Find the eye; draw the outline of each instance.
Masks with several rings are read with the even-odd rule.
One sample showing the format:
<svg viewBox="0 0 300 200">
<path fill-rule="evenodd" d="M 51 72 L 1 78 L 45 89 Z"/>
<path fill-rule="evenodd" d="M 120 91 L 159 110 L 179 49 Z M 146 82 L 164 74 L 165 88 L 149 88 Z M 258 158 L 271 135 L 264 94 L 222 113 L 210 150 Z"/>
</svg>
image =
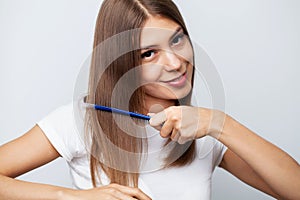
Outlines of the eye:
<svg viewBox="0 0 300 200">
<path fill-rule="evenodd" d="M 183 44 L 184 36 L 185 38 L 184 33 L 180 33 L 174 37 L 171 42 L 172 44 L 170 45 L 175 46 L 180 45 L 182 42 Z"/>
<path fill-rule="evenodd" d="M 147 60 L 148 60 L 152 59 L 155 55 L 156 51 L 154 50 L 149 50 L 141 54 L 141 58 Z"/>
</svg>

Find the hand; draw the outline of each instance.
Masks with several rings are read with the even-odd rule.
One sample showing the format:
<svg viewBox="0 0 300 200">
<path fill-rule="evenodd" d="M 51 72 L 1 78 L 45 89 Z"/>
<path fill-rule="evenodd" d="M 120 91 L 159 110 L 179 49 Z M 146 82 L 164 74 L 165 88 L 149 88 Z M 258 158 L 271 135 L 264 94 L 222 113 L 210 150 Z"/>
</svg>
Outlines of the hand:
<svg viewBox="0 0 300 200">
<path fill-rule="evenodd" d="M 220 111 L 203 108 L 187 106 L 171 106 L 160 112 L 156 114 L 150 113 L 149 114 L 151 117 L 150 121 L 150 125 L 161 131 L 160 132 L 160 135 L 165 138 L 169 137 L 171 140 L 176 141 L 180 144 L 182 144 L 188 141 L 210 135 L 216 138 L 221 132 L 226 115 Z"/>
<path fill-rule="evenodd" d="M 93 200 L 97 199 L 102 200 L 100 199 L 111 200 L 151 200 L 151 198 L 144 193 L 138 188 L 129 187 L 117 184 L 111 184 L 109 185 L 100 187 L 87 190 L 78 190 L 69 196 L 69 198 L 64 198 L 64 200 L 66 199 L 75 200 Z"/>
</svg>

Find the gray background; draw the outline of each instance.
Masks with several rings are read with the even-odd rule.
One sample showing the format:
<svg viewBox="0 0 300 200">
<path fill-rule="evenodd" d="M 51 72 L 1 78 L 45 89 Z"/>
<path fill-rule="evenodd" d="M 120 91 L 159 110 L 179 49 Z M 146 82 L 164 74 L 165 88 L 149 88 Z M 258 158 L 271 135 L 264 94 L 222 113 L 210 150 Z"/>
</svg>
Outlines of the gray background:
<svg viewBox="0 0 300 200">
<path fill-rule="evenodd" d="M 225 112 L 231 115 L 245 125 L 265 138 L 279 146 L 291 155 L 299 162 L 300 158 L 299 144 L 300 140 L 300 135 L 298 131 L 300 107 L 300 82 L 298 78 L 300 61 L 300 2 L 296 0 L 251 0 L 246 1 L 236 0 L 204 0 L 190 1 L 176 0 L 189 28 L 192 39 L 202 46 L 214 62 L 223 82 L 226 96 L 226 103 Z M 0 145 L 21 135 L 31 128 L 34 124 L 51 111 L 61 105 L 71 101 L 76 77 L 82 64 L 91 52 L 94 27 L 96 17 L 101 1 L 91 0 L 80 1 L 76 0 L 58 0 L 48 1 L 30 0 L 24 1 L 0 0 L 0 89 L 1 93 L 0 104 Z M 272 199 L 240 182 L 235 178 L 222 170 L 217 169 L 213 179 L 213 199 Z M 22 176 L 21 179 L 64 186 L 71 186 L 66 163 L 61 158 L 49 164 Z"/>
</svg>

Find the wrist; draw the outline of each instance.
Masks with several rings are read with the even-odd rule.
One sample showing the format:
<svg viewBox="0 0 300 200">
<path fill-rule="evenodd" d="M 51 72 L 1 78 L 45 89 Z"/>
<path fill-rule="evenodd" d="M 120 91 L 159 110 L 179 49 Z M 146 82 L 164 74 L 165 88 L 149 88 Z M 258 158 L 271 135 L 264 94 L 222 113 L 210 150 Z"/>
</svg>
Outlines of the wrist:
<svg viewBox="0 0 300 200">
<path fill-rule="evenodd" d="M 57 199 L 60 200 L 79 200 L 79 196 L 78 198 L 79 194 L 78 196 L 79 191 L 74 189 L 70 189 L 64 188 L 64 189 L 57 191 Z"/>
<path fill-rule="evenodd" d="M 221 142 L 226 145 L 228 145 L 228 142 L 232 140 L 232 139 L 237 137 L 237 135 L 235 134 L 242 132 L 240 129 L 241 128 L 241 124 L 236 121 L 235 119 L 228 115 L 225 116 L 224 121 L 222 129 L 220 133 L 215 138 Z"/>
<path fill-rule="evenodd" d="M 212 110 L 211 113 L 211 119 L 210 126 L 208 130 L 208 135 L 218 140 L 221 136 L 221 135 L 225 133 L 232 122 L 231 123 L 232 119 L 230 116 L 223 112 L 218 110 Z"/>
</svg>

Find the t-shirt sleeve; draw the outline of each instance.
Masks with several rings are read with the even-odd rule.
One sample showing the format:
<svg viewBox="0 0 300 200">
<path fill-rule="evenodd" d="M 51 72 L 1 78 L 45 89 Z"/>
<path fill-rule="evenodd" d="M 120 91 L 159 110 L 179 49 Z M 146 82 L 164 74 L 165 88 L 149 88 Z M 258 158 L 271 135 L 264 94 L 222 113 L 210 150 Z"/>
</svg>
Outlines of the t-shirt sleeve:
<svg viewBox="0 0 300 200">
<path fill-rule="evenodd" d="M 73 111 L 73 104 L 71 103 L 60 107 L 52 112 L 37 123 L 37 124 L 42 130 L 48 139 L 61 156 L 69 162 L 75 157 L 81 156 L 85 150 L 83 143 L 79 134 L 76 127 L 75 122 Z"/>
<path fill-rule="evenodd" d="M 221 162 L 225 153 L 228 148 L 223 144 L 220 142 L 216 140 L 216 142 L 214 146 L 213 153 L 213 163 L 214 167 L 218 166 Z"/>
</svg>

